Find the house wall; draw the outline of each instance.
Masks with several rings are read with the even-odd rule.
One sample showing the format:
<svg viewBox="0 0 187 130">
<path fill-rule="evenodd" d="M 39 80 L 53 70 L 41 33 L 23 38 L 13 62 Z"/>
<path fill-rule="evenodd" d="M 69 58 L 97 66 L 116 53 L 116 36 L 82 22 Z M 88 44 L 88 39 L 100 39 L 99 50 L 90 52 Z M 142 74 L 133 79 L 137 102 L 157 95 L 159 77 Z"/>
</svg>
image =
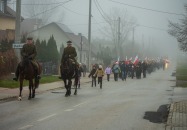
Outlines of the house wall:
<svg viewBox="0 0 187 130">
<path fill-rule="evenodd" d="M 15 30 L 15 19 L 4 17 L 0 17 L 0 30 L 4 30 L 9 29 Z"/>
<path fill-rule="evenodd" d="M 60 48 L 63 42 L 65 48 L 67 45 L 66 43 L 69 39 L 65 34 L 57 25 L 53 24 L 50 25 L 44 27 L 46 28 L 41 28 L 33 32 L 29 33 L 29 36 L 32 36 L 35 41 L 37 38 L 41 40 L 45 40 L 48 41 L 50 37 L 50 36 L 54 35 L 53 36 L 56 41 L 58 51 L 60 52 Z M 76 49 L 78 48 L 76 47 L 75 47 Z"/>
<path fill-rule="evenodd" d="M 28 35 L 33 37 L 34 41 L 35 40 L 38 38 L 41 42 L 41 40 L 45 40 L 48 41 L 50 37 L 50 36 L 54 35 L 53 36 L 56 41 L 58 51 L 60 52 L 60 48 L 62 45 L 63 42 L 65 48 L 67 45 L 66 41 L 67 42 L 69 40 L 70 40 L 67 36 L 58 26 L 54 24 L 50 24 L 50 25 L 44 27 L 46 28 L 41 28 L 30 33 Z M 77 51 L 77 61 L 80 61 L 80 52 L 78 51 L 78 47 L 74 45 L 73 45 Z"/>
</svg>

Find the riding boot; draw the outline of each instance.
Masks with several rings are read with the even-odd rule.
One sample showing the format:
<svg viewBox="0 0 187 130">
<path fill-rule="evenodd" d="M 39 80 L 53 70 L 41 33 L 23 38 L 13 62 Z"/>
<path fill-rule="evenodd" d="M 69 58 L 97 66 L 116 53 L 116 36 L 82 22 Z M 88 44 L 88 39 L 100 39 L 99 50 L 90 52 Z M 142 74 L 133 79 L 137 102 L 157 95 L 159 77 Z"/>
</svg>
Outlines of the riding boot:
<svg viewBox="0 0 187 130">
<path fill-rule="evenodd" d="M 35 68 L 35 80 L 39 81 L 39 80 L 41 77 L 40 76 L 37 68 Z"/>
<path fill-rule="evenodd" d="M 16 69 L 15 76 L 13 79 L 13 80 L 18 81 L 19 73 L 19 63 Z"/>
</svg>

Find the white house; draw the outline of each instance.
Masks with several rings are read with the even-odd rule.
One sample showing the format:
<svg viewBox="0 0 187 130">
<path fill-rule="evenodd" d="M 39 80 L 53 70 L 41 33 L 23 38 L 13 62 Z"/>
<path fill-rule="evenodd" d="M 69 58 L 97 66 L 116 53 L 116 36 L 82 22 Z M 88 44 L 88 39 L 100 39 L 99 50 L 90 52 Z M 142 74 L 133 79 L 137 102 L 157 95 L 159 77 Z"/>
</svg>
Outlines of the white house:
<svg viewBox="0 0 187 130">
<path fill-rule="evenodd" d="M 88 65 L 88 50 L 89 52 L 88 39 L 87 41 L 86 37 L 79 35 L 81 34 L 75 35 L 66 25 L 59 23 L 53 22 L 49 24 L 35 30 L 29 33 L 28 34 L 28 35 L 33 37 L 34 40 L 38 39 L 41 40 L 45 40 L 47 41 L 53 34 L 53 36 L 56 41 L 58 51 L 60 52 L 60 49 L 63 43 L 64 47 L 66 47 L 66 42 L 69 40 L 71 40 L 74 47 L 76 48 L 77 52 L 77 61 L 80 62 L 84 63 L 84 64 Z M 94 60 L 96 56 L 97 55 L 95 49 L 93 49 L 94 51 L 93 50 L 91 54 L 93 58 Z M 82 55 L 82 58 L 79 57 Z"/>
</svg>

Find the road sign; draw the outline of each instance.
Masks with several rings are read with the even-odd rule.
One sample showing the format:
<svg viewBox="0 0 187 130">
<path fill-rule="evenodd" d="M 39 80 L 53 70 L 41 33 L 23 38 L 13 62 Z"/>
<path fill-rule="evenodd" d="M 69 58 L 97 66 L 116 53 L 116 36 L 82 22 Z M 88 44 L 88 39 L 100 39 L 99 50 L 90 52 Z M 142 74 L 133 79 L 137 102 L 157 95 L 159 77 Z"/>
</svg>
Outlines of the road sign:
<svg viewBox="0 0 187 130">
<path fill-rule="evenodd" d="M 12 43 L 12 47 L 17 49 L 22 48 L 24 44 L 23 43 L 19 44 L 14 43 L 13 45 Z"/>
</svg>

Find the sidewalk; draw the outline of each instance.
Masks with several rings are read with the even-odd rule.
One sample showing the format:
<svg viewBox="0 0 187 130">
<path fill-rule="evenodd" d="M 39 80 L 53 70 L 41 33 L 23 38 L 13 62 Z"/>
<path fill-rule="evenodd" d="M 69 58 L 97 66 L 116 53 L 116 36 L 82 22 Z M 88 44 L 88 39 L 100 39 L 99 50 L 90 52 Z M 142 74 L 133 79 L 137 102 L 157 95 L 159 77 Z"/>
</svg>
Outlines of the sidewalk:
<svg viewBox="0 0 187 130">
<path fill-rule="evenodd" d="M 0 102 L 2 101 L 13 100 L 17 100 L 19 93 L 19 88 L 12 89 L 6 88 L 0 88 Z M 60 81 L 56 82 L 43 84 L 39 84 L 39 88 L 36 89 L 36 94 L 42 93 L 47 91 L 60 88 L 64 88 L 64 83 L 63 81 Z M 83 84 L 91 82 L 92 79 L 90 78 L 88 78 L 88 73 L 85 77 L 81 77 L 80 82 L 81 85 L 83 85 Z M 28 86 L 24 86 L 26 87 L 23 87 L 22 93 L 22 97 L 24 97 L 28 96 L 29 92 L 29 90 Z"/>
<path fill-rule="evenodd" d="M 166 125 L 166 130 L 187 130 L 187 88 L 183 88 L 175 87 L 174 90 L 172 98 L 172 104 L 171 102 L 168 118 Z"/>
</svg>

